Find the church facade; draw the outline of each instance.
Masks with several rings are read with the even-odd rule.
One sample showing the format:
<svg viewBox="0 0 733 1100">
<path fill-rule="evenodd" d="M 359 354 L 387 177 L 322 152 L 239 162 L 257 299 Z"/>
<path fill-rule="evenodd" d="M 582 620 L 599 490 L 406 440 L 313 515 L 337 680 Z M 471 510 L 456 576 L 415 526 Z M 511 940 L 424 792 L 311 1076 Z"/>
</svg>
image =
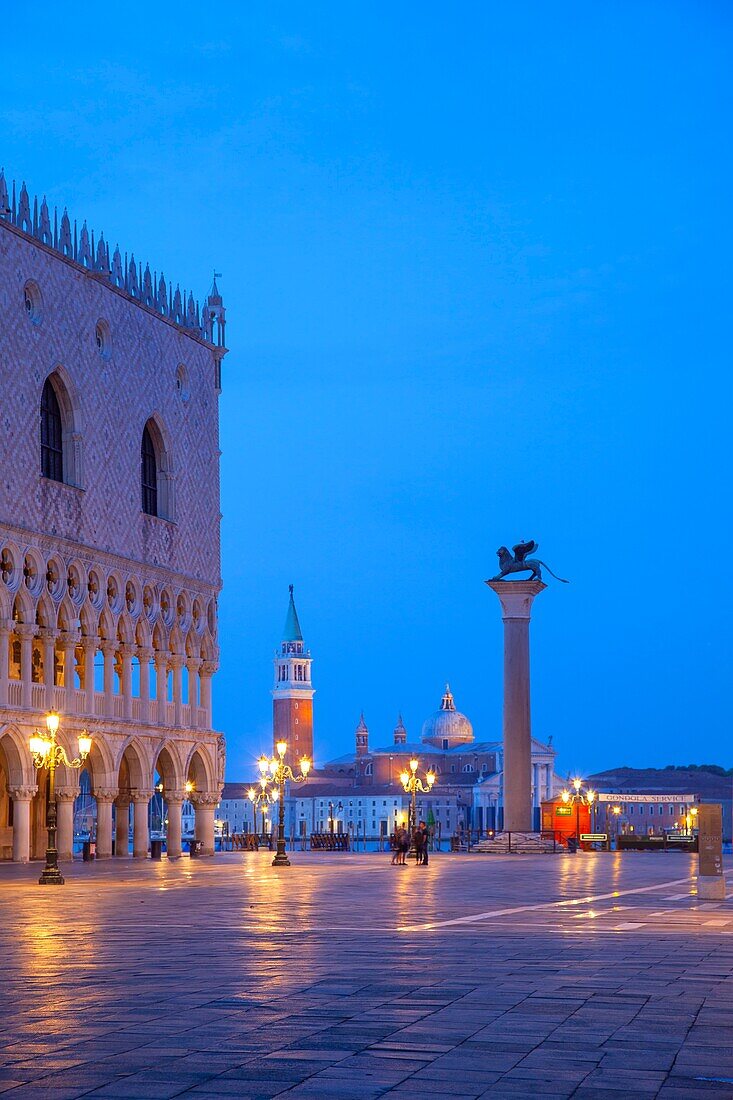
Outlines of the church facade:
<svg viewBox="0 0 733 1100">
<path fill-rule="evenodd" d="M 0 173 L 0 375 L 3 397 L 0 431 L 4 460 L 0 491 L 0 857 L 22 861 L 42 856 L 45 846 L 45 773 L 34 769 L 27 742 L 52 708 L 60 714 L 59 739 L 70 755 L 82 729 L 89 732 L 93 746 L 86 767 L 96 805 L 96 856 L 127 855 L 131 829 L 135 857 L 148 855 L 150 801 L 155 786 L 165 799 L 169 857 L 181 854 L 182 803 L 194 803 L 196 836 L 204 852 L 214 852 L 214 813 L 223 779 L 224 745 L 212 722 L 212 679 L 218 664 L 217 601 L 220 588 L 218 399 L 225 346 L 225 312 L 215 281 L 204 309 L 162 277 L 74 223 L 30 199 L 24 184 L 18 196 Z M 61 858 L 71 858 L 79 773 L 62 767 L 57 773 L 58 843 Z"/>
</svg>

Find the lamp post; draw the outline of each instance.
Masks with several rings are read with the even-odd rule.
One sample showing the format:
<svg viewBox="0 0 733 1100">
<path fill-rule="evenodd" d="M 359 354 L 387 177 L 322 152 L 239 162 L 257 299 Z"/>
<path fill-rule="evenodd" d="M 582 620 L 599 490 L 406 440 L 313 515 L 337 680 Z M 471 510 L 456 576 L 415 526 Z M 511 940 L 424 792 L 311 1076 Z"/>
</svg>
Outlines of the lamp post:
<svg viewBox="0 0 733 1100">
<path fill-rule="evenodd" d="M 253 806 L 254 830 L 256 834 L 257 828 L 257 808 L 261 808 L 262 818 L 262 836 L 265 837 L 266 833 L 265 822 L 267 809 L 271 803 L 277 800 L 278 796 L 278 790 L 272 791 L 268 789 L 269 785 L 269 781 L 266 774 L 261 774 L 259 781 L 259 790 L 253 787 L 249 789 L 248 796 Z M 260 762 L 260 768 L 263 759 L 268 770 L 269 768 L 269 758 L 263 757 Z"/>
<path fill-rule="evenodd" d="M 343 803 L 339 802 L 336 808 L 333 802 L 329 800 L 329 831 L 332 836 L 335 832 L 334 811 L 334 807 L 339 812 L 343 810 Z"/>
<path fill-rule="evenodd" d="M 597 794 L 594 790 L 588 788 L 584 789 L 580 778 L 576 778 L 572 781 L 573 791 L 565 789 L 561 793 L 562 802 L 575 806 L 575 820 L 576 828 L 575 832 L 576 844 L 576 853 L 580 848 L 580 806 L 587 805 L 591 811 L 591 829 L 592 827 L 592 821 L 593 809 Z"/>
<path fill-rule="evenodd" d="M 286 741 L 278 741 L 276 745 L 277 757 L 273 757 L 269 764 L 269 768 L 273 783 L 277 785 L 279 794 L 277 850 L 272 863 L 273 866 L 291 866 L 286 853 L 285 840 L 285 781 L 305 782 L 311 767 L 311 761 L 305 757 L 300 760 L 300 774 L 296 774 L 284 760 L 288 746 Z"/>
<path fill-rule="evenodd" d="M 410 808 L 410 821 L 411 851 L 414 847 L 414 836 L 416 825 L 416 792 L 428 793 L 432 790 L 436 777 L 434 772 L 429 768 L 425 774 L 426 784 L 417 776 L 419 761 L 413 757 L 409 763 L 410 771 L 402 771 L 400 778 L 404 791 L 411 795 Z"/>
<path fill-rule="evenodd" d="M 69 760 L 62 746 L 56 744 L 56 735 L 59 724 L 59 715 L 53 710 L 46 717 L 47 736 L 42 735 L 38 730 L 29 740 L 29 746 L 35 767 L 39 770 L 44 767 L 48 768 L 47 817 L 47 835 L 46 863 L 38 884 L 62 885 L 65 881 L 59 870 L 56 837 L 57 817 L 55 791 L 55 769 L 60 764 L 76 769 L 81 768 L 91 749 L 91 740 L 85 729 L 78 739 L 79 756 L 73 760 Z"/>
</svg>

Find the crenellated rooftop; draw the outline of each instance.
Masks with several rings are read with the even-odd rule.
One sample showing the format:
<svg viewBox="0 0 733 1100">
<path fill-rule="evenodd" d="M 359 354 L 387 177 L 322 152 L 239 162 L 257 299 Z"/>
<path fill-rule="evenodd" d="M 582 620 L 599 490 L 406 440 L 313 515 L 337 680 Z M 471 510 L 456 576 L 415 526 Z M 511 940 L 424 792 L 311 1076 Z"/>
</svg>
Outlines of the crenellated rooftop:
<svg viewBox="0 0 733 1100">
<path fill-rule="evenodd" d="M 33 238 L 83 269 L 96 273 L 133 300 L 216 347 L 225 348 L 225 308 L 214 277 L 213 284 L 202 310 L 191 293 L 167 283 L 163 273 L 152 272 L 148 263 L 144 266 L 136 261 L 133 253 L 123 255 L 117 244 L 110 257 L 110 247 L 102 232 L 96 241 L 94 231 L 89 232 L 85 220 L 79 232 L 76 220 L 72 223 L 65 207 L 59 222 L 57 207 L 53 211 L 53 224 L 45 195 L 39 205 L 37 195 L 31 200 L 24 181 L 17 197 L 15 180 L 9 193 L 4 171 L 0 168 L 0 222 L 8 223 L 24 234 Z"/>
</svg>

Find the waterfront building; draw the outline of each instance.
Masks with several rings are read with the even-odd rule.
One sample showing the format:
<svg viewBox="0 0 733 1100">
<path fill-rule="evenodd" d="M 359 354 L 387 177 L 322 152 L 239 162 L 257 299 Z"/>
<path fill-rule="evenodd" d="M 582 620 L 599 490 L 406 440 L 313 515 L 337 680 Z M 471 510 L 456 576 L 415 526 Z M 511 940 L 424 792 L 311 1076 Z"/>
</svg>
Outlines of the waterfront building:
<svg viewBox="0 0 733 1100">
<path fill-rule="evenodd" d="M 218 399 L 224 354 L 225 312 L 215 280 L 203 309 L 162 275 L 73 221 L 8 185 L 0 172 L 0 377 L 4 402 L 0 430 L 4 462 L 0 493 L 0 856 L 22 862 L 43 855 L 45 844 L 45 770 L 35 773 L 27 741 L 52 707 L 62 715 L 58 738 L 70 754 L 83 728 L 92 736 L 92 750 L 87 763 L 98 857 L 127 854 L 131 815 L 134 856 L 144 857 L 148 850 L 148 806 L 158 779 L 163 782 L 170 856 L 180 855 L 184 800 L 189 796 L 196 815 L 195 832 L 204 852 L 213 851 L 214 811 L 223 777 L 224 745 L 212 722 L 212 678 L 218 664 L 217 599 L 220 588 Z M 74 806 L 79 794 L 79 774 L 63 767 L 57 772 L 58 844 L 62 860 L 72 855 Z"/>
<path fill-rule="evenodd" d="M 655 835 L 678 829 L 684 831 L 690 824 L 691 811 L 701 803 L 721 803 L 723 815 L 723 842 L 730 843 L 733 836 L 733 778 L 720 767 L 715 769 L 675 767 L 640 769 L 621 767 L 590 776 L 585 783 L 599 792 L 598 820 L 604 827 L 603 831 Z M 613 806 L 620 806 L 620 813 L 614 813 Z"/>
</svg>

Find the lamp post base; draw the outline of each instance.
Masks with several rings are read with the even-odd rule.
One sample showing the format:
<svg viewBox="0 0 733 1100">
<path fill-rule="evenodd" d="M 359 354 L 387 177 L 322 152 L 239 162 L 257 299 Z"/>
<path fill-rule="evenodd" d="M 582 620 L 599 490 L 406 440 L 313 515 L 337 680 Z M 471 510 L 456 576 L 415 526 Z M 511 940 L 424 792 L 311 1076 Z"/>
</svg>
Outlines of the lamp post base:
<svg viewBox="0 0 733 1100">
<path fill-rule="evenodd" d="M 58 867 L 45 867 L 39 879 L 39 884 L 44 885 L 63 885 L 65 881 Z"/>
<path fill-rule="evenodd" d="M 272 866 L 289 866 L 291 865 L 286 853 L 283 850 L 282 852 L 278 850 L 272 862 Z"/>
</svg>

